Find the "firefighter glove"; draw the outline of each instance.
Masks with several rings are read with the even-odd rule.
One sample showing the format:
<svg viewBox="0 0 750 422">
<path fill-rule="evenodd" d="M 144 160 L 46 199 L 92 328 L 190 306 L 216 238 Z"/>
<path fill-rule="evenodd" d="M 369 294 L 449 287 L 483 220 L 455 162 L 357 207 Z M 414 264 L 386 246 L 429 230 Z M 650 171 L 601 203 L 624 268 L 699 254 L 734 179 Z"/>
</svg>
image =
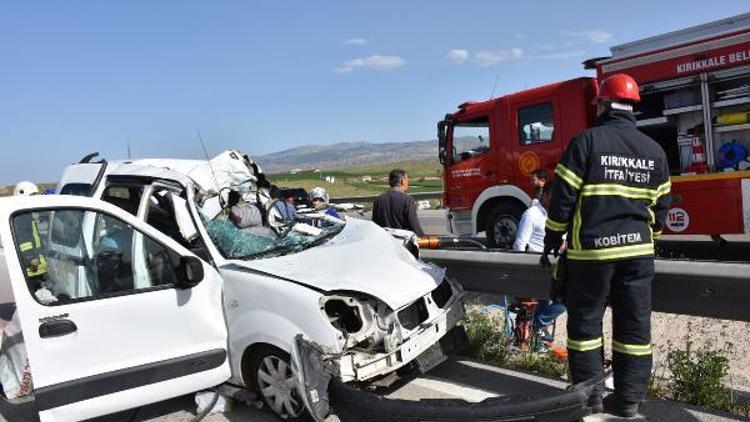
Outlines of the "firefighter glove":
<svg viewBox="0 0 750 422">
<path fill-rule="evenodd" d="M 544 250 L 543 255 L 548 256 L 551 252 L 556 258 L 558 255 L 563 242 L 562 235 L 561 233 L 556 233 L 548 230 L 545 235 L 544 244 Z"/>
</svg>

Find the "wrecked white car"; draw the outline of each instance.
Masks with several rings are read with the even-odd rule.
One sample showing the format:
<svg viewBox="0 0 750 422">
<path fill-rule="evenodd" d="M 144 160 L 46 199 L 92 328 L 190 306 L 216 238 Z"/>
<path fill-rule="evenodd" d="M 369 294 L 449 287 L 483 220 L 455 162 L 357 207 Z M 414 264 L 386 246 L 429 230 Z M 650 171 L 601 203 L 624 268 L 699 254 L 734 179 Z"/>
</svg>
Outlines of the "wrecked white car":
<svg viewBox="0 0 750 422">
<path fill-rule="evenodd" d="M 400 232 L 395 236 L 370 222 L 354 219 L 342 221 L 323 215 L 307 215 L 316 224 L 272 222 L 273 201 L 268 197 L 265 177 L 251 160 L 236 151 L 227 151 L 209 162 L 184 160 L 143 160 L 113 163 L 93 162 L 91 157 L 67 168 L 58 187 L 58 196 L 0 199 L 0 235 L 2 239 L 0 283 L 10 283 L 24 338 L 33 385 L 33 408 L 45 422 L 81 420 L 155 402 L 228 382 L 257 391 L 269 407 L 282 418 L 299 418 L 306 411 L 289 361 L 296 334 L 325 347 L 325 359 L 336 362 L 339 382 L 362 381 L 385 375 L 415 361 L 426 368 L 440 360 L 439 339 L 455 337 L 458 344 L 464 335 L 456 324 L 464 315 L 461 287 L 445 277 L 444 270 L 416 259 L 412 239 Z M 226 218 L 228 191 L 240 193 L 243 207 L 250 207 L 238 218 Z M 29 405 L 25 398 L 3 401 L 3 405 Z"/>
</svg>

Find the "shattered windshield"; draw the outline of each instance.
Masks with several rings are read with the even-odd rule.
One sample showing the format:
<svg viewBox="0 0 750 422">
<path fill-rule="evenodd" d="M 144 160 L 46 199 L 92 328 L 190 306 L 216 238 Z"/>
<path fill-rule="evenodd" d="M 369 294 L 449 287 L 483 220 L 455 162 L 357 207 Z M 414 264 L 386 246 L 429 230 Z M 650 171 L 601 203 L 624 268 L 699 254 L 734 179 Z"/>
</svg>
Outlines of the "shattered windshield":
<svg viewBox="0 0 750 422">
<path fill-rule="evenodd" d="M 301 234 L 291 230 L 283 236 L 275 239 L 241 230 L 228 220 L 217 219 L 211 221 L 206 224 L 207 231 L 213 242 L 225 257 L 229 259 L 253 259 L 277 256 L 298 252 L 323 243 L 337 234 L 343 229 L 344 225 L 337 225 L 321 228 L 319 234 L 313 236 Z"/>
</svg>

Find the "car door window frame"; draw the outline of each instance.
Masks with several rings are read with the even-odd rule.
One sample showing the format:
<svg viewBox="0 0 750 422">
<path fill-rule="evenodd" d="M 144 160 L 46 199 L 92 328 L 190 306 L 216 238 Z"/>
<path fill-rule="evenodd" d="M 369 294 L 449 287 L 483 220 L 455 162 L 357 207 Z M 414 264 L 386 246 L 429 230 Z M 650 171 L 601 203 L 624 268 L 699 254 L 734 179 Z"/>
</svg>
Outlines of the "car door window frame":
<svg viewBox="0 0 750 422">
<path fill-rule="evenodd" d="M 9 226 L 13 242 L 13 247 L 17 257 L 20 261 L 21 253 L 20 247 L 16 239 L 16 228 L 13 220 L 19 215 L 29 213 L 68 211 L 92 212 L 96 214 L 101 214 L 119 220 L 128 225 L 133 231 L 134 238 L 139 234 L 149 239 L 177 256 L 185 256 L 184 254 L 175 250 L 174 248 L 155 238 L 151 235 L 142 231 L 125 220 L 105 210 L 91 208 L 83 206 L 66 206 L 62 207 L 47 207 L 31 208 L 15 211 L 9 215 Z M 28 293 L 35 301 L 41 305 L 50 307 L 67 305 L 76 303 L 114 298 L 121 296 L 146 293 L 163 290 L 172 289 L 177 289 L 176 283 L 165 283 L 137 289 L 126 290 L 96 295 L 87 297 L 73 298 L 64 301 L 52 302 L 46 302 L 40 301 L 30 289 L 27 289 Z M 131 247 L 135 247 L 136 242 L 133 241 Z M 24 273 L 24 279 L 29 281 Z M 86 260 L 91 258 L 85 257 L 82 259 Z M 127 209 L 121 211 L 128 213 Z M 89 248 L 89 244 L 84 247 Z"/>
</svg>

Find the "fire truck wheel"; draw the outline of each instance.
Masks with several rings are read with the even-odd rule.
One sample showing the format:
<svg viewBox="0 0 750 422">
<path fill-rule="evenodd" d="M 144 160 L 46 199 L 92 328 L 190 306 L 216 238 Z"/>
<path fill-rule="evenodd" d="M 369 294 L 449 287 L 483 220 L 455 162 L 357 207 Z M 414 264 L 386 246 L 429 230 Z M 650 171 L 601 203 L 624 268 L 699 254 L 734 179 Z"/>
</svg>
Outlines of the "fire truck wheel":
<svg viewBox="0 0 750 422">
<path fill-rule="evenodd" d="M 490 247 L 495 248 L 511 248 L 517 234 L 520 220 L 524 210 L 522 207 L 516 204 L 506 202 L 496 205 L 488 215 L 486 230 L 487 241 Z"/>
</svg>

